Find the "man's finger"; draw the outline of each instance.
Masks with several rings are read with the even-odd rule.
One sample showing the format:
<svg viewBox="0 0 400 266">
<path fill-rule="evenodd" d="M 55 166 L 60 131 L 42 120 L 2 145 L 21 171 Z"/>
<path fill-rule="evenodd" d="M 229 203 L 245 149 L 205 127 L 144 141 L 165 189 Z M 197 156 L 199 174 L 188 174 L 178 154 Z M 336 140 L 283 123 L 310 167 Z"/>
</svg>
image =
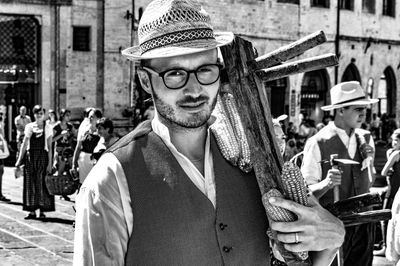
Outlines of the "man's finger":
<svg viewBox="0 0 400 266">
<path fill-rule="evenodd" d="M 308 245 L 306 245 L 302 243 L 297 243 L 299 244 L 284 244 L 285 249 L 292 252 L 302 252 L 307 251 L 309 250 L 307 246 Z"/>
<path fill-rule="evenodd" d="M 308 209 L 308 207 L 302 205 L 290 200 L 285 199 L 278 197 L 271 197 L 269 200 L 270 203 L 275 206 L 278 206 L 293 212 L 294 213 L 298 216 L 301 216 L 307 213 Z"/>
<path fill-rule="evenodd" d="M 271 222 L 270 225 L 271 229 L 275 231 L 277 231 L 278 235 L 280 233 L 293 233 L 301 231 L 303 231 L 304 227 L 297 221 L 293 221 L 295 222 Z"/>
</svg>

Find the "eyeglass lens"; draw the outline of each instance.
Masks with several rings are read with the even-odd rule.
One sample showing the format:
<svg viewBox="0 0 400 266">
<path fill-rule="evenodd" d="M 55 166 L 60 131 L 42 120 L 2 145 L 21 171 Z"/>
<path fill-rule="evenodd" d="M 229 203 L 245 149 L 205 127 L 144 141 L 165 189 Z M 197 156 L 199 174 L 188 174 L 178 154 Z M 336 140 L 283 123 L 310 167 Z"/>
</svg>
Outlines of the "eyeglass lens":
<svg viewBox="0 0 400 266">
<path fill-rule="evenodd" d="M 197 79 L 200 84 L 205 85 L 209 85 L 216 82 L 218 79 L 220 74 L 220 70 L 219 66 L 214 64 L 215 65 L 205 65 L 201 66 L 194 71 L 187 71 L 183 69 L 175 69 L 165 72 L 163 77 L 165 85 L 169 88 L 174 89 L 180 88 L 184 86 L 187 82 L 189 78 L 190 72 L 194 72 Z"/>
</svg>

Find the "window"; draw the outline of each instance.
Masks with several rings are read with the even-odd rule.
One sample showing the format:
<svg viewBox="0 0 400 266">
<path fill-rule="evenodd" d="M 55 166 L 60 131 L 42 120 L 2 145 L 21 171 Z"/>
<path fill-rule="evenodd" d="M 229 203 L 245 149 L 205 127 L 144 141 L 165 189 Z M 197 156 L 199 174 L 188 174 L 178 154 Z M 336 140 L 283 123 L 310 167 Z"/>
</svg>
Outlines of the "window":
<svg viewBox="0 0 400 266">
<path fill-rule="evenodd" d="M 316 7 L 329 8 L 330 4 L 329 0 L 311 0 L 311 5 L 312 7 Z"/>
<path fill-rule="evenodd" d="M 340 7 L 341 9 L 350 10 L 354 10 L 354 0 L 340 0 Z"/>
<path fill-rule="evenodd" d="M 73 50 L 76 51 L 90 51 L 90 27 L 86 26 L 73 26 Z"/>
<path fill-rule="evenodd" d="M 362 3 L 362 11 L 365 13 L 375 14 L 375 0 L 363 0 Z"/>
<path fill-rule="evenodd" d="M 388 16 L 395 17 L 395 0 L 383 0 L 383 15 Z"/>
<path fill-rule="evenodd" d="M 295 4 L 299 4 L 299 0 L 277 0 L 278 3 L 286 3 Z"/>
</svg>

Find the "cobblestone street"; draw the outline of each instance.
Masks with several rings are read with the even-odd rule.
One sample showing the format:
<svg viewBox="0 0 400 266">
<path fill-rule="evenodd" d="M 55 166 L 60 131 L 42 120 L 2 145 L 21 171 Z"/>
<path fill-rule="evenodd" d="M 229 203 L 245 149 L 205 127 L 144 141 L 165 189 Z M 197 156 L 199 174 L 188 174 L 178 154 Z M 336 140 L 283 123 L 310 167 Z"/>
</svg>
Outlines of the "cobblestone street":
<svg viewBox="0 0 400 266">
<path fill-rule="evenodd" d="M 5 172 L 3 178 L 3 194 L 7 196 L 12 201 L 7 203 L 0 201 L 0 265 L 6 266 L 13 265 L 72 265 L 73 249 L 73 229 L 72 224 L 74 220 L 74 211 L 72 207 L 74 204 L 74 196 L 71 197 L 72 202 L 68 202 L 56 197 L 56 211 L 52 212 L 46 213 L 46 218 L 42 220 L 23 220 L 28 213 L 22 210 L 22 178 L 14 179 L 13 168 L 5 167 Z"/>
</svg>

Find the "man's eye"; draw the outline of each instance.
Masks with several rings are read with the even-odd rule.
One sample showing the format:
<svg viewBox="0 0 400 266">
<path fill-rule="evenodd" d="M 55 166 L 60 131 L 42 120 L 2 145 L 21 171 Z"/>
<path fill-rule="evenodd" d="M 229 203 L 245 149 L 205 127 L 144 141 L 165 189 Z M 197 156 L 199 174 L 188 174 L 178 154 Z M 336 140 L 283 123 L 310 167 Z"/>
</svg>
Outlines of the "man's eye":
<svg viewBox="0 0 400 266">
<path fill-rule="evenodd" d="M 181 70 L 172 70 L 168 72 L 165 75 L 165 76 L 170 77 L 174 77 L 185 76 L 185 72 Z"/>
<path fill-rule="evenodd" d="M 196 71 L 200 73 L 205 73 L 217 71 L 214 69 L 217 67 L 211 66 L 204 66 L 200 68 Z"/>
</svg>

